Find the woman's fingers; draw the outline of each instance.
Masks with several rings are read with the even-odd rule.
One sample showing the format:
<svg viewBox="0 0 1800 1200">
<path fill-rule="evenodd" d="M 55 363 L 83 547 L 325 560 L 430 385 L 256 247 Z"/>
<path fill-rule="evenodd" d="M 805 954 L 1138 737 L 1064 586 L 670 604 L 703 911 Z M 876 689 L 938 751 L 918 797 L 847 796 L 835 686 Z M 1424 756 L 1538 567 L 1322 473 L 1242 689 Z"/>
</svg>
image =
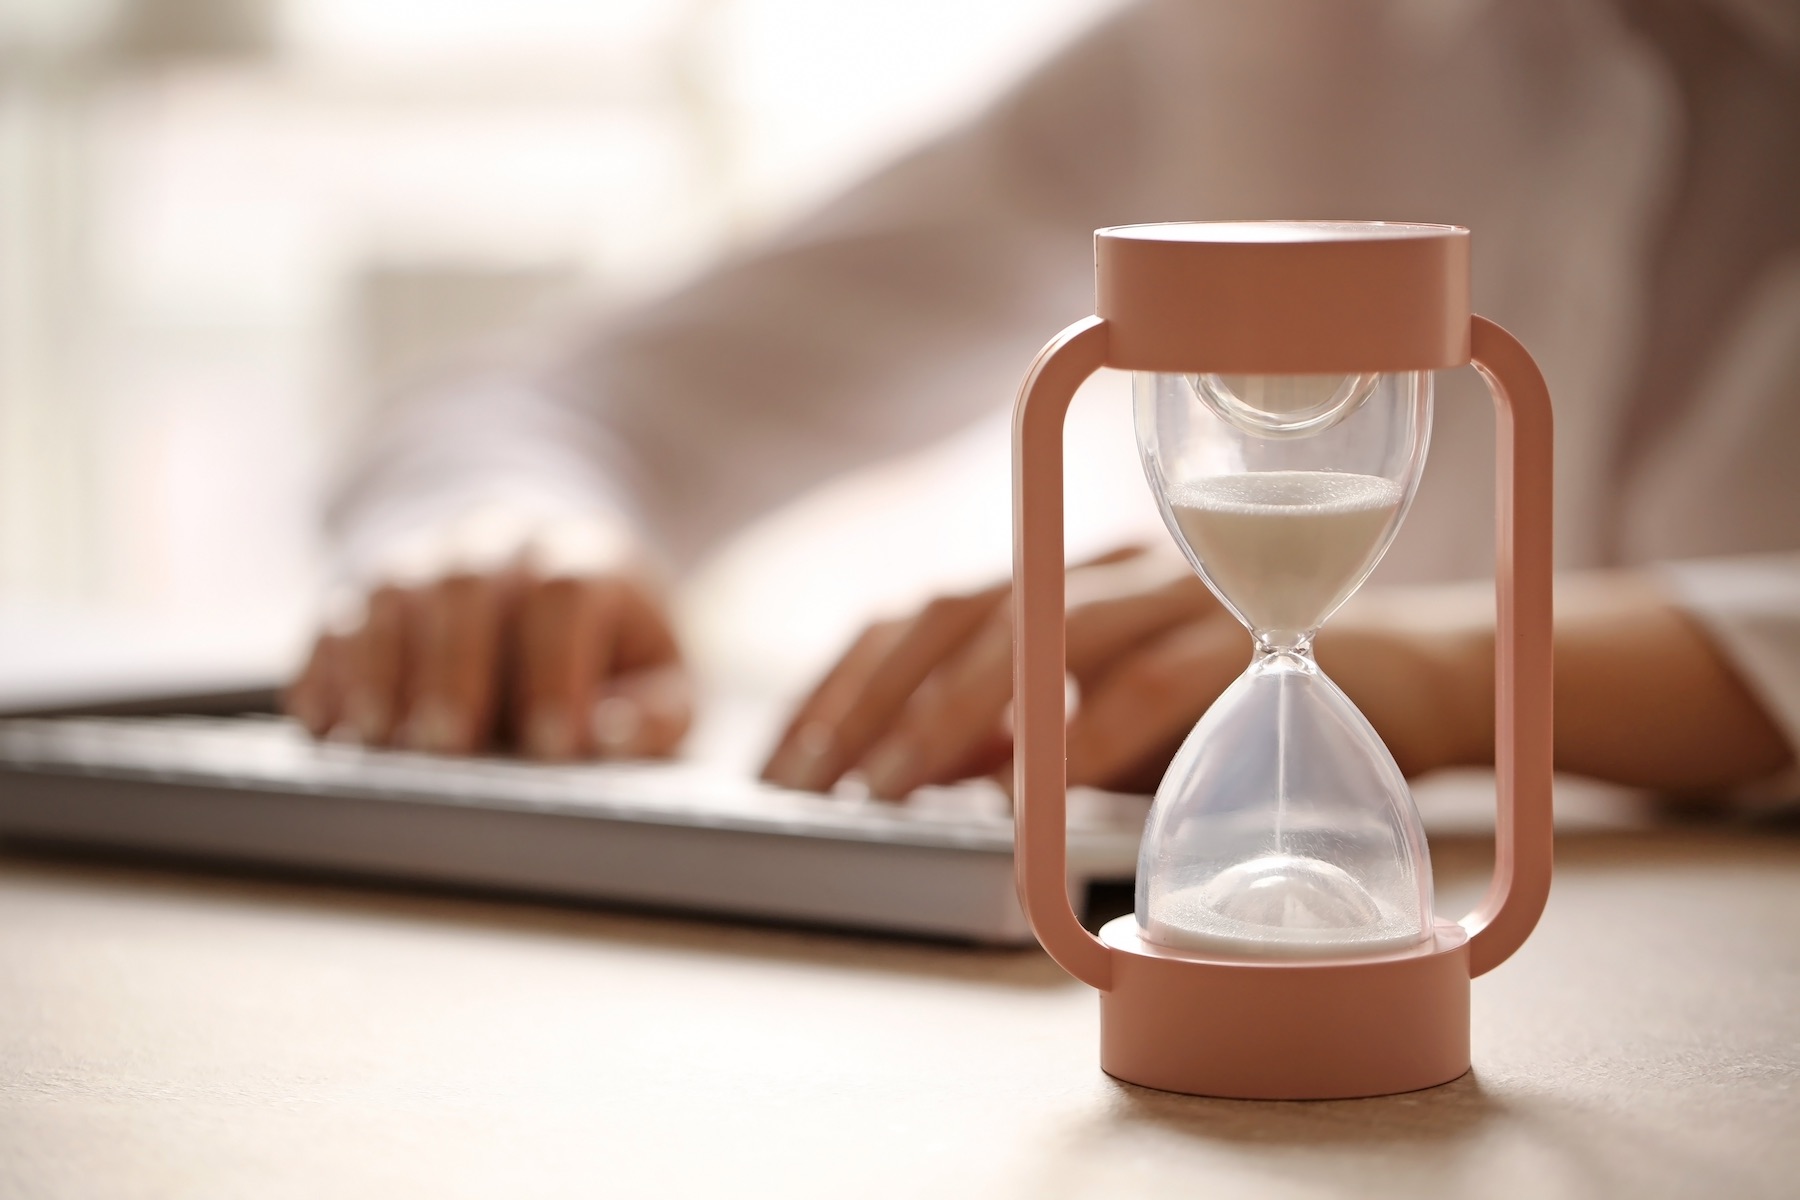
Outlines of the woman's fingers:
<svg viewBox="0 0 1800 1200">
<path fill-rule="evenodd" d="M 1008 741 L 1002 720 L 1011 697 L 1012 625 L 1010 609 L 1002 603 L 980 631 L 947 659 L 919 688 L 859 765 L 874 795 L 897 800 L 919 786 L 987 773 L 1000 761 L 995 752 Z M 1215 610 L 1208 591 L 1183 565 L 1140 555 L 1098 560 L 1070 571 L 1067 640 L 1069 669 L 1080 681 L 1089 678 L 1134 646 L 1177 623 Z"/>
<path fill-rule="evenodd" d="M 316 737 L 340 729 L 367 745 L 394 745 L 438 753 L 476 753 L 505 736 L 530 757 L 559 761 L 594 753 L 619 757 L 669 754 L 693 721 L 694 691 L 666 612 L 652 586 L 633 574 L 527 578 L 519 568 L 455 574 L 418 588 L 382 587 L 369 596 L 361 625 L 347 637 L 322 633 L 284 705 Z"/>
<path fill-rule="evenodd" d="M 587 753 L 591 743 L 589 711 L 594 683 L 608 668 L 614 639 L 612 627 L 616 598 L 604 579 L 559 578 L 527 582 L 522 588 L 514 623 L 513 707 L 518 748 L 527 756 L 549 761 L 569 760 Z"/>
<path fill-rule="evenodd" d="M 398 730 L 397 743 L 415 750 L 465 755 L 487 747 L 495 732 L 511 579 L 500 574 L 462 574 L 440 580 L 417 593 L 410 624 L 412 677 L 408 688 L 411 698 L 404 724 Z"/>
<path fill-rule="evenodd" d="M 695 702 L 693 682 L 660 596 L 642 580 L 622 575 L 612 579 L 601 615 L 609 624 L 599 635 L 610 642 L 611 650 L 598 665 L 605 676 L 598 679 L 588 718 L 588 743 L 594 753 L 607 758 L 661 757 L 673 753 L 692 724 Z"/>
<path fill-rule="evenodd" d="M 678 660 L 657 666 L 623 672 L 602 683 L 589 716 L 589 739 L 597 755 L 608 758 L 664 757 L 674 752 L 690 727 L 694 712 L 693 682 L 687 667 Z"/>
<path fill-rule="evenodd" d="M 774 783 L 807 790 L 826 791 L 853 766 L 862 761 L 875 742 L 888 732 L 921 683 L 974 636 L 999 608 L 1007 589 L 997 586 L 980 592 L 934 599 L 908 622 L 876 624 L 862 634 L 798 711 L 764 768 L 764 778 Z M 868 762 L 865 770 L 880 770 L 879 762 Z"/>
<path fill-rule="evenodd" d="M 1140 643 L 1180 624 L 1204 619 L 1224 611 L 1206 586 L 1183 561 L 1149 557 L 1071 573 L 1066 624 L 1067 663 L 1069 671 L 1081 682 L 1102 673 Z"/>
<path fill-rule="evenodd" d="M 872 793 L 883 799 L 900 799 L 922 784 L 960 778 L 965 767 L 992 755 L 977 752 L 1006 736 L 999 726 L 1011 693 L 1011 619 L 1002 606 L 954 654 L 924 681 L 903 708 L 897 709 L 889 726 L 858 763 Z"/>
<path fill-rule="evenodd" d="M 906 621 L 885 621 L 872 624 L 861 633 L 796 710 L 763 768 L 762 778 L 771 783 L 806 790 L 824 790 L 842 774 L 849 764 L 838 756 L 835 746 L 835 729 L 888 654 L 907 632 Z"/>
<path fill-rule="evenodd" d="M 306 663 L 300 674 L 284 693 L 282 699 L 284 712 L 299 722 L 314 738 L 323 738 L 337 723 L 341 713 L 347 639 L 341 635 L 323 631 L 315 640 Z"/>
<path fill-rule="evenodd" d="M 421 588 L 382 587 L 369 596 L 363 625 L 349 636 L 321 635 L 285 703 L 315 736 L 343 729 L 364 743 L 449 753 L 481 751 L 504 729 L 523 754 L 547 760 L 668 754 L 693 722 L 693 684 L 661 601 L 643 579 L 627 574 L 530 579 L 513 570 L 453 575 Z M 825 791 L 848 771 L 860 768 L 876 795 L 899 798 L 918 786 L 988 772 L 1010 752 L 1004 717 L 1011 689 L 1011 624 L 1003 586 L 933 601 L 911 620 L 879 623 L 864 633 L 802 705 L 765 767 L 765 778 L 790 786 Z M 1070 573 L 1069 662 L 1085 693 L 1069 742 L 1071 781 L 1120 784 L 1131 771 L 1167 752 L 1245 659 L 1242 635 L 1231 622 L 1195 618 L 1218 611 L 1203 587 L 1180 566 L 1123 553 Z M 1218 626 L 1199 641 L 1229 646 L 1230 665 L 1211 678 L 1191 634 L 1157 641 L 1172 625 Z"/>
<path fill-rule="evenodd" d="M 363 624 L 348 640 L 344 662 L 346 667 L 342 709 L 337 726 L 365 745 L 389 746 L 408 706 L 407 686 L 409 647 L 408 627 L 415 597 L 408 589 L 386 585 L 370 595 Z"/>
<path fill-rule="evenodd" d="M 1135 791 L 1152 791 L 1178 745 L 1221 692 L 1247 667 L 1251 648 L 1250 638 L 1238 623 L 1223 613 L 1181 624 L 1131 651 L 1084 690 L 1081 706 L 1071 722 L 1068 735 L 1067 776 L 1070 785 L 1088 785 Z"/>
<path fill-rule="evenodd" d="M 1010 699 L 1012 631 L 1006 584 L 977 593 L 934 600 L 910 621 L 872 626 L 845 654 L 799 710 L 771 756 L 763 777 L 787 786 L 823 791 L 849 770 L 859 769 L 875 795 L 896 800 L 922 784 L 948 781 L 987 771 L 1004 758 L 1008 735 L 1003 718 Z M 1129 546 L 1071 569 L 1069 643 L 1071 669 L 1080 677 L 1173 623 L 1217 610 L 1204 586 L 1181 564 Z"/>
<path fill-rule="evenodd" d="M 515 608 L 514 697 L 518 746 L 527 756 L 553 761 L 591 755 L 612 758 L 669 755 L 691 726 L 694 708 L 693 685 L 666 614 L 656 596 L 637 580 L 616 576 L 555 578 L 526 584 Z"/>
</svg>

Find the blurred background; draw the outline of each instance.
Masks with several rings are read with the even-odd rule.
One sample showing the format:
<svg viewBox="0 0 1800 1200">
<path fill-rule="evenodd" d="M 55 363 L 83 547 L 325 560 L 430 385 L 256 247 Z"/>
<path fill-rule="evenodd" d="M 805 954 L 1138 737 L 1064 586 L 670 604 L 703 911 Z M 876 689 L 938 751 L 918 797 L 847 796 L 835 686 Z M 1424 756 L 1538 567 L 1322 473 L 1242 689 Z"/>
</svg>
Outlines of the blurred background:
<svg viewBox="0 0 1800 1200">
<path fill-rule="evenodd" d="M 284 668 L 310 630 L 321 572 L 320 507 L 339 461 L 381 395 L 462 348 L 579 305 L 602 310 L 649 295 L 774 226 L 993 95 L 1052 48 L 1114 6 L 1112 0 L 106 0 L 0 0 L 0 686 L 80 690 L 88 678 L 254 675 Z M 916 461 L 886 466 L 766 522 L 703 569 L 690 590 L 688 617 L 699 648 L 738 670 L 808 670 L 876 605 L 1006 568 L 1005 424 L 997 419 Z M 1094 417 L 1115 433 L 1091 468 L 1075 463 L 1073 542 L 1099 544 L 1152 518 L 1119 407 Z M 947 512 L 978 513 L 950 545 L 943 538 Z M 813 575 L 796 607 L 793 571 Z"/>
</svg>

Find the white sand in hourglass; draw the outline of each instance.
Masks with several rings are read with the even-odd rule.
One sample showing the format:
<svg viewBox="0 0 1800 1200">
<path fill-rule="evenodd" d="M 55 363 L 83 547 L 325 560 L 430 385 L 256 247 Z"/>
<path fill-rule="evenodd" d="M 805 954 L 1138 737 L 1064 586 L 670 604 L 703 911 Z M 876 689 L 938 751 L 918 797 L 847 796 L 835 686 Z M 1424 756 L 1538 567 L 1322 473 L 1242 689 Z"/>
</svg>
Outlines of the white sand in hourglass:
<svg viewBox="0 0 1800 1200">
<path fill-rule="evenodd" d="M 1401 483 L 1377 476 L 1323 471 L 1270 471 L 1205 478 L 1172 487 L 1168 494 L 1176 524 L 1211 581 L 1258 633 L 1307 634 L 1315 630 L 1357 584 L 1382 548 L 1405 494 Z M 1418 918 L 1376 899 L 1347 870 L 1283 845 L 1283 813 L 1289 802 L 1284 768 L 1273 773 L 1273 844 L 1267 854 L 1224 870 L 1205 882 L 1163 891 L 1144 920 L 1145 934 L 1158 943 L 1202 953 L 1304 955 L 1375 951 L 1418 942 Z M 1271 748 L 1278 757 L 1290 754 L 1287 709 L 1293 687 L 1318 694 L 1317 669 L 1295 673 L 1278 666 L 1266 679 L 1253 668 L 1251 677 L 1276 688 L 1279 734 Z"/>
<path fill-rule="evenodd" d="M 1256 631 L 1304 634 L 1316 628 L 1347 595 L 1379 549 L 1404 496 L 1400 483 L 1378 476 L 1322 471 L 1269 471 L 1209 477 L 1171 487 L 1168 494 L 1179 528 L 1211 579 Z"/>
<path fill-rule="evenodd" d="M 1313 956 L 1397 949 L 1419 942 L 1417 915 L 1402 913 L 1371 896 L 1349 873 L 1333 865 L 1305 855 L 1275 853 L 1227 869 L 1203 884 L 1176 889 L 1159 898 L 1155 915 L 1145 925 L 1146 936 L 1157 943 L 1203 954 Z"/>
</svg>

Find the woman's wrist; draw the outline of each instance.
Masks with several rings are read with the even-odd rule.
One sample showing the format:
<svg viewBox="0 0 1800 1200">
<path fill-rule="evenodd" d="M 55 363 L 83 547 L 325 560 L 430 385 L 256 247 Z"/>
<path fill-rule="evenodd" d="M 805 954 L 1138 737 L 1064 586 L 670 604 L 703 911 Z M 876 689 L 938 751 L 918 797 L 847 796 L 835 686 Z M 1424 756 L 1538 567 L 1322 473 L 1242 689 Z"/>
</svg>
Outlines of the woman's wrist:
<svg viewBox="0 0 1800 1200">
<path fill-rule="evenodd" d="M 1439 714 L 1441 757 L 1436 766 L 1490 766 L 1494 763 L 1495 697 L 1494 630 L 1491 618 L 1430 630 L 1416 636 L 1418 654 L 1424 659 L 1428 686 Z"/>
<path fill-rule="evenodd" d="M 1777 723 L 1698 624 L 1669 600 L 1650 577 L 1627 570 L 1559 575 L 1556 620 L 1556 763 L 1559 770 L 1660 791 L 1719 792 L 1767 778 L 1794 758 Z M 1495 689 L 1493 600 L 1488 584 L 1371 590 L 1355 599 L 1319 634 L 1320 663 L 1364 712 L 1408 775 L 1447 766 L 1490 766 L 1494 758 Z"/>
<path fill-rule="evenodd" d="M 1490 765 L 1493 760 L 1493 630 L 1491 601 L 1485 593 L 1458 587 L 1377 590 L 1348 608 L 1323 629 L 1318 641 L 1321 665 L 1368 718 L 1407 775 L 1445 767 Z"/>
</svg>

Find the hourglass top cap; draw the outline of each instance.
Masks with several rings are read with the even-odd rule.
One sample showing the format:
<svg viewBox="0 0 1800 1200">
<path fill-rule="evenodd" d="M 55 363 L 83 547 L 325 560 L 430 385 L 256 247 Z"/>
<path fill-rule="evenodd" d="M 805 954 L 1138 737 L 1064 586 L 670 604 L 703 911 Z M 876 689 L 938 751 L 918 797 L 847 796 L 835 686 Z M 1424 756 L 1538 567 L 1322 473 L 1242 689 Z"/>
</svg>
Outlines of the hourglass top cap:
<svg viewBox="0 0 1800 1200">
<path fill-rule="evenodd" d="M 1120 369 L 1192 373 L 1310 374 L 1430 370 L 1469 362 L 1469 230 L 1458 226 L 1375 222 L 1285 221 L 1183 222 L 1120 226 L 1096 230 L 1096 313 L 1109 325 L 1107 365 Z"/>
</svg>

